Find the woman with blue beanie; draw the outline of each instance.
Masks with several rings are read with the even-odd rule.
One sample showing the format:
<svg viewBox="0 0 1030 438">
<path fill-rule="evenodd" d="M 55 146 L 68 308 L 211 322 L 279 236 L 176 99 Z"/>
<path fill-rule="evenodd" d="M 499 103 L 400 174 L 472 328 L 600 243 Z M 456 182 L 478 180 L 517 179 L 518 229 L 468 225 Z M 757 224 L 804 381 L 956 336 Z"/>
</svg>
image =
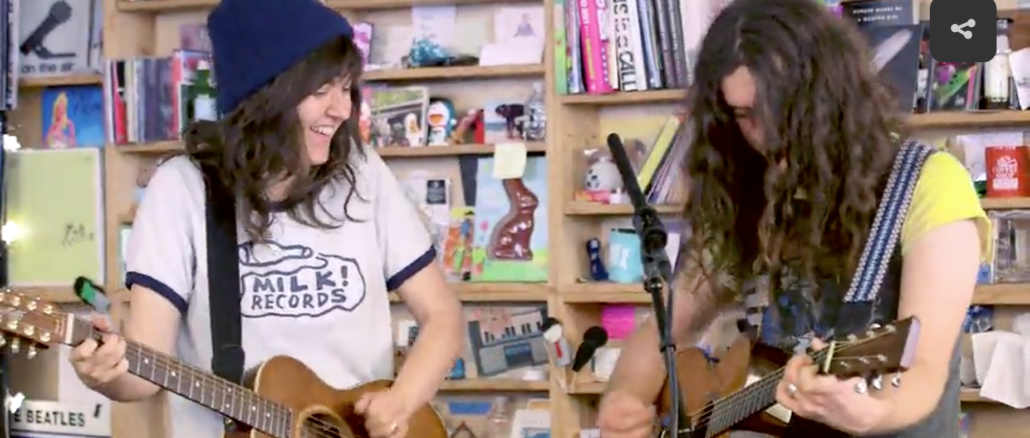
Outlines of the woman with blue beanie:
<svg viewBox="0 0 1030 438">
<path fill-rule="evenodd" d="M 132 303 L 124 333 L 127 337 L 207 371 L 211 369 L 212 345 L 209 297 L 207 254 L 205 178 L 201 168 L 215 169 L 216 179 L 236 197 L 243 348 L 248 369 L 278 354 L 299 359 L 330 385 L 342 389 L 377 379 L 393 379 L 393 342 L 388 291 L 397 291 L 417 321 L 420 333 L 391 389 L 365 396 L 355 405 L 373 438 L 400 438 L 407 434 L 407 419 L 434 396 L 464 344 L 460 303 L 444 282 L 430 237 L 413 206 L 382 159 L 362 144 L 357 130 L 361 55 L 352 41 L 353 29 L 341 15 L 315 0 L 221 0 L 208 17 L 221 121 L 195 123 L 185 134 L 187 153 L 164 161 L 148 184 L 147 195 L 138 208 L 125 262 Z M 114 400 L 125 402 L 152 397 L 159 388 L 126 372 L 125 341 L 110 334 L 99 343 L 88 341 L 73 350 L 72 361 L 83 383 Z M 170 398 L 173 438 L 217 438 L 224 432 L 219 414 L 174 395 Z M 106 323 L 94 322 L 106 332 Z"/>
</svg>

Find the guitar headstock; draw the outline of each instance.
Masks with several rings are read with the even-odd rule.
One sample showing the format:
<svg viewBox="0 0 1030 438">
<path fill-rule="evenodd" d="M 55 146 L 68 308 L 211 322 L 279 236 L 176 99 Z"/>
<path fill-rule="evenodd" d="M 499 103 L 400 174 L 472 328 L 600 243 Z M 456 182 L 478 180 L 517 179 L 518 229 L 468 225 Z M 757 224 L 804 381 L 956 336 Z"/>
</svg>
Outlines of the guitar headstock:
<svg viewBox="0 0 1030 438">
<path fill-rule="evenodd" d="M 79 322 L 71 314 L 58 311 L 57 306 L 44 300 L 17 293 L 5 288 L 0 291 L 0 347 L 7 346 L 12 353 L 18 354 L 24 349 L 30 359 L 36 355 L 39 349 L 45 349 L 54 344 L 73 344 L 86 338 L 71 335 L 82 332 L 78 326 Z"/>
<path fill-rule="evenodd" d="M 915 316 L 880 327 L 875 327 L 860 335 L 851 335 L 846 340 L 832 342 L 826 349 L 819 352 L 818 359 L 822 372 L 842 377 L 866 376 L 904 371 L 909 368 L 913 360 L 920 329 L 919 321 Z"/>
</svg>

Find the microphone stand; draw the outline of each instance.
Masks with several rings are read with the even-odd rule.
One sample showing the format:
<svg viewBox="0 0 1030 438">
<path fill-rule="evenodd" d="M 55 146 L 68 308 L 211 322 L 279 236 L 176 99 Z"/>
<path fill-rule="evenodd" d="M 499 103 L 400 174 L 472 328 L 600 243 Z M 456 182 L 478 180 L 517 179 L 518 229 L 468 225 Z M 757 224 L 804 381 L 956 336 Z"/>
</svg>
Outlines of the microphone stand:
<svg viewBox="0 0 1030 438">
<path fill-rule="evenodd" d="M 672 268 L 666 249 L 668 234 L 655 209 L 649 205 L 638 183 L 627 153 L 620 137 L 613 133 L 608 136 L 607 141 L 615 163 L 624 182 L 626 193 L 634 207 L 633 224 L 641 242 L 641 259 L 644 278 L 644 288 L 651 295 L 654 315 L 660 338 L 660 350 L 663 354 L 667 375 L 671 404 L 670 428 L 674 437 L 678 437 L 682 432 L 691 432 L 692 423 L 686 411 L 676 371 L 675 346 L 671 330 L 671 321 L 675 295 L 671 289 L 668 294 L 667 301 L 663 303 L 662 294 L 663 288 L 671 286 L 673 281 Z"/>
<path fill-rule="evenodd" d="M 691 422 L 686 411 L 682 393 L 678 380 L 675 355 L 676 349 L 675 342 L 672 335 L 671 324 L 675 293 L 671 290 L 672 280 L 672 267 L 666 249 L 668 234 L 655 209 L 646 203 L 642 196 L 629 195 L 634 206 L 633 223 L 641 242 L 641 258 L 644 276 L 644 289 L 651 295 L 660 341 L 659 347 L 662 352 L 667 375 L 671 405 L 671 415 L 669 427 L 674 437 L 678 437 L 682 431 L 690 432 Z M 663 303 L 662 291 L 667 284 L 670 288 L 667 298 Z"/>
</svg>

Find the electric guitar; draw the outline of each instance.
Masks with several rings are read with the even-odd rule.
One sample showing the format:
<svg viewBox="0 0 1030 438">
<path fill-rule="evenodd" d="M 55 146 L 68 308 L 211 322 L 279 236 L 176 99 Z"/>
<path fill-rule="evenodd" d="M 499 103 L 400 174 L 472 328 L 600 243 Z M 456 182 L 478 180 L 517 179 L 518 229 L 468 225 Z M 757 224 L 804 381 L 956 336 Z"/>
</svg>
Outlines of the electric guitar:
<svg viewBox="0 0 1030 438">
<path fill-rule="evenodd" d="M 374 381 L 352 388 L 340 390 L 328 386 L 305 365 L 293 358 L 282 356 L 272 358 L 245 374 L 243 387 L 138 343 L 127 340 L 126 356 L 130 373 L 217 412 L 243 426 L 225 434 L 225 438 L 368 438 L 363 417 L 354 411 L 354 404 L 366 393 L 386 390 L 391 385 L 390 381 Z M 16 354 L 25 347 L 29 358 L 34 357 L 38 349 L 60 344 L 75 346 L 88 339 L 99 339 L 102 334 L 88 321 L 78 318 L 73 314 L 60 312 L 50 303 L 6 290 L 0 291 L 0 332 L 11 335 L 9 341 L 0 336 L 0 346 L 7 342 L 11 351 Z M 428 438 L 447 438 L 448 434 L 437 412 L 426 404 L 409 419 L 409 435 Z"/>
<path fill-rule="evenodd" d="M 731 430 L 749 430 L 780 437 L 790 419 L 790 412 L 778 405 L 775 399 L 777 387 L 784 374 L 783 366 L 791 356 L 781 350 L 760 343 L 751 347 L 745 339 L 733 345 L 713 367 L 700 351 L 692 349 L 678 352 L 677 370 L 684 401 L 692 423 L 678 433 L 663 429 L 659 437 L 713 438 L 719 437 Z M 872 376 L 869 386 L 871 390 L 882 390 L 883 380 L 881 375 L 906 371 L 913 359 L 920 328 L 918 319 L 912 317 L 881 327 L 873 328 L 861 335 L 853 335 L 844 340 L 831 342 L 827 348 L 810 354 L 822 373 L 844 378 L 859 376 Z M 666 385 L 659 399 L 660 412 L 670 416 L 670 393 Z M 755 379 L 749 372 L 749 361 L 752 368 L 763 370 L 775 367 L 773 371 Z M 900 374 L 896 374 L 889 383 L 900 387 Z M 769 408 L 780 407 L 780 413 Z"/>
</svg>

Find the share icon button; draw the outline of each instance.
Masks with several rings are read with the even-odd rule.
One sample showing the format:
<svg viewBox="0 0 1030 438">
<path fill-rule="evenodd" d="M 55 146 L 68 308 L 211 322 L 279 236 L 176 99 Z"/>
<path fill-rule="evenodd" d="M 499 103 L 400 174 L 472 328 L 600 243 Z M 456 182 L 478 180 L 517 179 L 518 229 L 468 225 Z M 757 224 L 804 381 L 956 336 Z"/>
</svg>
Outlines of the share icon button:
<svg viewBox="0 0 1030 438">
<path fill-rule="evenodd" d="M 934 0 L 930 6 L 930 52 L 932 57 L 939 62 L 986 62 L 993 58 L 997 49 L 995 23 L 997 19 L 997 7 L 994 0 Z"/>
</svg>

